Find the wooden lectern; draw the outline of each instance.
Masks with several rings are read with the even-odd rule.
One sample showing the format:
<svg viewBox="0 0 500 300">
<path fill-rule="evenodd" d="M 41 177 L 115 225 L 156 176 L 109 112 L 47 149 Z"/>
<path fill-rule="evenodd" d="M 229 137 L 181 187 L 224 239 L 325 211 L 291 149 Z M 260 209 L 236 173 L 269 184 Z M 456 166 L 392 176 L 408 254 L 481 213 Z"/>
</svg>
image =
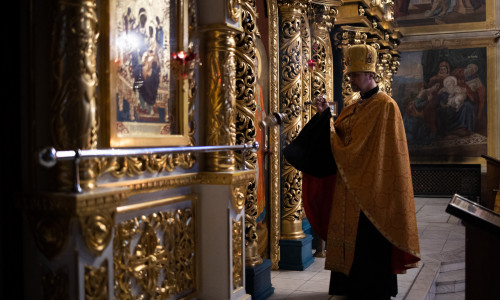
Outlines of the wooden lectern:
<svg viewBox="0 0 500 300">
<path fill-rule="evenodd" d="M 489 209 L 499 212 L 500 207 L 495 208 L 495 201 L 498 192 L 500 180 L 500 160 L 486 155 L 481 156 L 486 160 L 487 164 L 486 179 L 486 193 L 484 201 L 484 206 Z M 496 205 L 499 206 L 500 202 Z"/>
<path fill-rule="evenodd" d="M 459 195 L 455 194 L 445 210 L 447 212 L 461 219 L 466 229 L 466 299 L 500 299 L 500 289 L 498 285 L 500 281 L 500 215 L 495 212 Z"/>
</svg>

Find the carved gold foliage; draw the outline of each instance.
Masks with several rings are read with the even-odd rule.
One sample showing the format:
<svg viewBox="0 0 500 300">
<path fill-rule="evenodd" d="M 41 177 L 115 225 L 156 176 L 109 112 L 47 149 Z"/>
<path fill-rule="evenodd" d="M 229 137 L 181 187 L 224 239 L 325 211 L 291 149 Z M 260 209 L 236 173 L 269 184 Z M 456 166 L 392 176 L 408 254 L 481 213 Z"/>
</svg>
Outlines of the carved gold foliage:
<svg viewBox="0 0 500 300">
<path fill-rule="evenodd" d="M 85 300 L 107 300 L 109 295 L 108 294 L 108 262 L 109 261 L 105 260 L 100 267 L 96 268 L 89 266 L 85 266 L 84 284 L 85 296 Z"/>
<path fill-rule="evenodd" d="M 303 66 L 302 45 L 302 30 L 309 30 L 309 28 L 303 28 L 303 24 L 300 19 L 304 12 L 304 6 L 299 4 L 292 5 L 288 3 L 284 4 L 280 3 L 280 13 L 281 19 L 280 30 L 280 111 L 288 115 L 287 121 L 283 125 L 281 137 L 283 146 L 288 145 L 298 134 L 302 127 L 302 118 L 301 109 L 303 104 L 302 99 L 302 71 Z M 302 211 L 301 204 L 302 174 L 294 168 L 283 158 L 281 168 L 281 218 L 283 222 L 295 222 L 301 220 Z M 294 236 L 300 236 L 300 233 L 293 233 Z"/>
<path fill-rule="evenodd" d="M 257 106 L 255 98 L 255 92 L 257 80 L 256 75 L 256 50 L 255 43 L 257 27 L 256 24 L 256 12 L 255 1 L 248 0 L 246 1 L 241 1 L 242 9 L 242 24 L 243 32 L 237 34 L 235 38 L 236 44 L 236 118 L 236 144 L 245 144 L 254 142 L 256 137 L 255 114 Z M 256 167 L 256 152 L 246 157 L 247 166 L 253 169 Z"/>
<path fill-rule="evenodd" d="M 142 299 L 146 296 L 152 299 L 163 299 L 175 295 L 184 294 L 194 291 L 196 286 L 195 253 L 195 238 L 192 208 L 173 210 L 144 215 L 118 224 L 115 229 L 114 250 L 114 269 L 115 283 L 114 292 L 116 298 L 125 299 Z"/>
<path fill-rule="evenodd" d="M 227 3 L 227 10 L 229 17 L 232 21 L 236 22 L 239 20 L 240 12 L 240 8 L 238 4 L 239 1 L 237 0 L 227 0 L 226 5 Z"/>
<path fill-rule="evenodd" d="M 243 255 L 242 226 L 242 221 L 237 221 L 233 219 L 232 222 L 232 234 L 233 264 L 232 268 L 233 278 L 233 291 L 243 286 Z"/>
<path fill-rule="evenodd" d="M 314 11 L 314 21 L 311 28 L 312 44 L 312 58 L 317 64 L 317 68 L 312 73 L 312 97 L 323 94 L 327 95 L 327 99 L 333 99 L 333 56 L 329 31 L 333 25 L 333 23 L 337 10 L 328 6 L 318 5 L 313 5 Z"/>
<path fill-rule="evenodd" d="M 114 215 L 110 212 L 107 214 L 99 214 L 81 217 L 80 220 L 80 225 L 82 229 L 82 234 L 87 246 L 95 255 L 99 255 L 106 248 L 109 243 L 111 239 L 113 223 L 114 223 Z"/>
<path fill-rule="evenodd" d="M 236 144 L 246 144 L 255 142 L 257 132 L 255 114 L 257 108 L 256 97 L 257 74 L 256 69 L 257 64 L 256 47 L 255 42 L 257 34 L 256 16 L 256 2 L 253 0 L 240 1 L 242 18 L 241 23 L 243 31 L 237 34 L 235 38 L 236 44 L 236 115 L 235 123 L 236 127 Z M 246 247 L 245 258 L 247 265 L 255 265 L 262 262 L 257 250 L 257 242 L 258 238 L 256 225 L 257 213 L 257 184 L 255 176 L 247 182 L 245 194 L 245 243 Z M 248 168 L 252 169 L 256 169 L 257 165 L 257 153 L 251 153 L 246 156 L 245 163 Z M 241 156 L 237 155 L 237 161 L 241 163 Z"/>
</svg>

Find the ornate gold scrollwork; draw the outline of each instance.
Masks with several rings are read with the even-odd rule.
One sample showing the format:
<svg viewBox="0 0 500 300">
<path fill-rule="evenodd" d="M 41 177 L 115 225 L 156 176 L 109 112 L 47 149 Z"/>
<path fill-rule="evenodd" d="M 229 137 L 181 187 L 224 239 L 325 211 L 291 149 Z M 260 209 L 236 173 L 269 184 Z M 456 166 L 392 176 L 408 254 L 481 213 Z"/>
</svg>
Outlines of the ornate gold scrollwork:
<svg viewBox="0 0 500 300">
<path fill-rule="evenodd" d="M 80 225 L 82 229 L 82 234 L 87 246 L 91 251 L 95 255 L 100 255 L 110 242 L 112 234 L 112 229 L 114 222 L 114 215 L 111 211 L 107 214 L 97 214 L 88 216 L 84 216 L 80 217 Z"/>
<path fill-rule="evenodd" d="M 232 267 L 233 281 L 233 290 L 237 290 L 238 288 L 243 287 L 243 245 L 242 236 L 243 230 L 242 221 L 237 221 L 233 219 L 232 222 L 232 231 L 233 259 L 232 257 L 233 263 Z"/>
<path fill-rule="evenodd" d="M 115 283 L 114 292 L 116 298 L 135 299 L 141 295 L 147 295 L 148 297 L 165 298 L 175 295 L 190 293 L 196 289 L 195 235 L 195 229 L 193 219 L 193 212 L 191 208 L 172 210 L 145 215 L 117 224 L 115 229 L 114 248 L 114 273 Z"/>
<path fill-rule="evenodd" d="M 301 109 L 303 105 L 301 97 L 302 95 L 302 73 L 304 65 L 304 59 L 302 55 L 302 43 L 301 34 L 302 26 L 301 17 L 304 13 L 306 6 L 300 2 L 286 3 L 281 1 L 278 3 L 281 17 L 280 32 L 280 112 L 287 114 L 288 117 L 282 128 L 283 146 L 289 144 L 298 134 L 302 127 L 302 118 Z M 302 227 L 302 207 L 301 202 L 302 178 L 302 174 L 294 168 L 283 158 L 281 168 L 281 205 L 282 239 L 299 239 L 305 237 Z"/>
<path fill-rule="evenodd" d="M 235 38 L 236 42 L 236 117 L 235 121 L 236 129 L 236 144 L 247 144 L 255 141 L 257 132 L 255 114 L 257 106 L 255 97 L 257 78 L 256 68 L 257 62 L 255 41 L 258 34 L 256 22 L 256 2 L 253 0 L 244 0 L 240 2 L 242 19 L 241 17 L 242 32 L 237 34 Z M 258 252 L 258 240 L 256 223 L 257 215 L 257 183 L 256 178 L 252 178 L 247 185 L 245 193 L 246 197 L 245 206 L 245 243 L 246 247 L 245 255 L 246 265 L 253 266 L 261 263 L 262 259 Z M 246 157 L 245 163 L 247 167 L 251 169 L 256 169 L 257 165 L 257 153 L 252 153 Z M 241 163 L 239 155 L 236 160 Z"/>
<path fill-rule="evenodd" d="M 85 296 L 86 300 L 108 300 L 108 262 L 109 261 L 105 260 L 100 267 L 96 268 L 89 266 L 85 266 L 84 284 Z"/>
<path fill-rule="evenodd" d="M 317 62 L 318 67 L 312 72 L 312 93 L 313 97 L 319 95 L 325 94 L 327 98 L 333 100 L 333 56 L 329 31 L 330 31 L 333 25 L 337 11 L 336 9 L 327 6 L 319 5 L 313 5 L 314 11 L 314 21 L 311 29 L 312 41 L 312 59 Z"/>
<path fill-rule="evenodd" d="M 234 22 L 238 22 L 240 15 L 240 11 L 239 0 L 227 0 L 226 5 L 227 3 L 227 11 L 230 19 Z"/>
<path fill-rule="evenodd" d="M 311 116 L 311 111 L 310 106 L 306 107 L 305 103 L 311 103 L 311 81 L 312 73 L 307 66 L 307 62 L 311 60 L 312 53 L 311 40 L 311 32 L 309 24 L 309 19 L 306 13 L 300 17 L 301 23 L 302 57 L 303 61 L 302 72 L 302 94 L 301 96 L 303 105 L 302 106 L 302 121 L 304 125 L 310 120 Z"/>
</svg>

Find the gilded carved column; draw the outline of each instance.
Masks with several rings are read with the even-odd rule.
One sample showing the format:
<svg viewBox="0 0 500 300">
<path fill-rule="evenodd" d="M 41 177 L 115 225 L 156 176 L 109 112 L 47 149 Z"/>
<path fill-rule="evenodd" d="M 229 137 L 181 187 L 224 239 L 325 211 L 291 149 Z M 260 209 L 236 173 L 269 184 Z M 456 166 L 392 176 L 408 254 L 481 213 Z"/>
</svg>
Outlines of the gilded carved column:
<svg viewBox="0 0 500 300">
<path fill-rule="evenodd" d="M 302 115 L 301 110 L 303 106 L 302 95 L 303 91 L 302 84 L 302 69 L 304 65 L 304 58 L 302 54 L 302 44 L 301 31 L 302 25 L 301 18 L 305 11 L 306 5 L 300 2 L 292 1 L 287 2 L 279 1 L 280 23 L 280 57 L 279 61 L 280 69 L 280 91 L 279 100 L 281 113 L 285 113 L 288 117 L 282 126 L 282 147 L 288 145 L 298 134 L 302 127 Z M 305 234 L 302 229 L 302 174 L 294 168 L 282 157 L 281 168 L 281 238 L 291 240 L 304 238 Z"/>
<path fill-rule="evenodd" d="M 314 13 L 314 22 L 312 22 L 311 30 L 312 40 L 312 60 L 315 60 L 316 66 L 312 72 L 312 85 L 311 92 L 313 98 L 318 95 L 326 95 L 328 101 L 334 101 L 333 90 L 333 56 L 330 37 L 330 29 L 332 28 L 334 21 L 334 17 L 337 12 L 335 9 L 328 6 L 320 5 L 313 5 Z"/>
<path fill-rule="evenodd" d="M 256 91 L 257 76 L 256 67 L 257 63 L 255 41 L 258 34 L 256 22 L 256 4 L 254 0 L 244 0 L 239 2 L 241 10 L 241 23 L 243 31 L 236 35 L 236 144 L 246 144 L 255 142 L 257 132 L 255 114 L 257 106 L 255 93 Z M 258 252 L 257 219 L 258 215 L 257 204 L 257 185 L 256 178 L 252 178 L 248 183 L 246 192 L 245 211 L 245 261 L 247 266 L 253 266 L 262 263 L 262 259 Z M 250 169 L 256 169 L 257 165 L 257 153 L 252 153 L 246 157 L 246 166 Z M 237 156 L 237 160 L 240 161 L 240 156 Z"/>
<path fill-rule="evenodd" d="M 56 5 L 56 16 L 53 23 L 51 52 L 52 62 L 51 78 L 53 95 L 50 106 L 51 112 L 50 127 L 51 141 L 57 150 L 93 149 L 97 147 L 97 132 L 98 128 L 96 102 L 96 90 L 98 82 L 96 68 L 98 29 L 98 21 L 95 1 L 58 1 Z M 73 183 L 73 167 L 71 162 L 58 164 L 56 190 L 70 190 Z M 95 160 L 85 160 L 80 163 L 80 183 L 83 188 L 94 188 L 96 179 Z"/>
<path fill-rule="evenodd" d="M 207 145 L 235 145 L 236 137 L 235 117 L 234 110 L 236 106 L 236 59 L 235 55 L 236 49 L 235 37 L 236 31 L 230 28 L 222 25 L 221 26 L 211 27 L 206 30 L 206 56 L 204 61 L 205 73 L 207 80 L 207 101 L 205 117 L 206 118 L 205 127 L 206 128 L 205 135 Z M 235 157 L 233 151 L 220 151 L 222 152 L 206 153 L 206 171 L 226 171 L 235 170 Z"/>
</svg>

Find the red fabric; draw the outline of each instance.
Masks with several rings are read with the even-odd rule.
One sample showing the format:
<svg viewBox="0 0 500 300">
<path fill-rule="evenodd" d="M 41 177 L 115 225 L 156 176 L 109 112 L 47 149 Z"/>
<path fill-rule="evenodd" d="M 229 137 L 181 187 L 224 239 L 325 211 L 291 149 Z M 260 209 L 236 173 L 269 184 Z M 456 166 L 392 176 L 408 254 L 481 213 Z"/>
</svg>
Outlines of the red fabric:
<svg viewBox="0 0 500 300">
<path fill-rule="evenodd" d="M 392 250 L 392 272 L 395 274 L 401 274 L 405 273 L 406 270 L 410 268 L 415 267 L 420 258 L 419 258 L 399 249 L 393 245 Z"/>
<path fill-rule="evenodd" d="M 327 237 L 332 197 L 334 190 L 336 174 L 326 177 L 319 178 L 305 173 L 303 173 L 302 197 L 304 209 L 308 220 L 315 233 L 326 242 Z"/>
</svg>

